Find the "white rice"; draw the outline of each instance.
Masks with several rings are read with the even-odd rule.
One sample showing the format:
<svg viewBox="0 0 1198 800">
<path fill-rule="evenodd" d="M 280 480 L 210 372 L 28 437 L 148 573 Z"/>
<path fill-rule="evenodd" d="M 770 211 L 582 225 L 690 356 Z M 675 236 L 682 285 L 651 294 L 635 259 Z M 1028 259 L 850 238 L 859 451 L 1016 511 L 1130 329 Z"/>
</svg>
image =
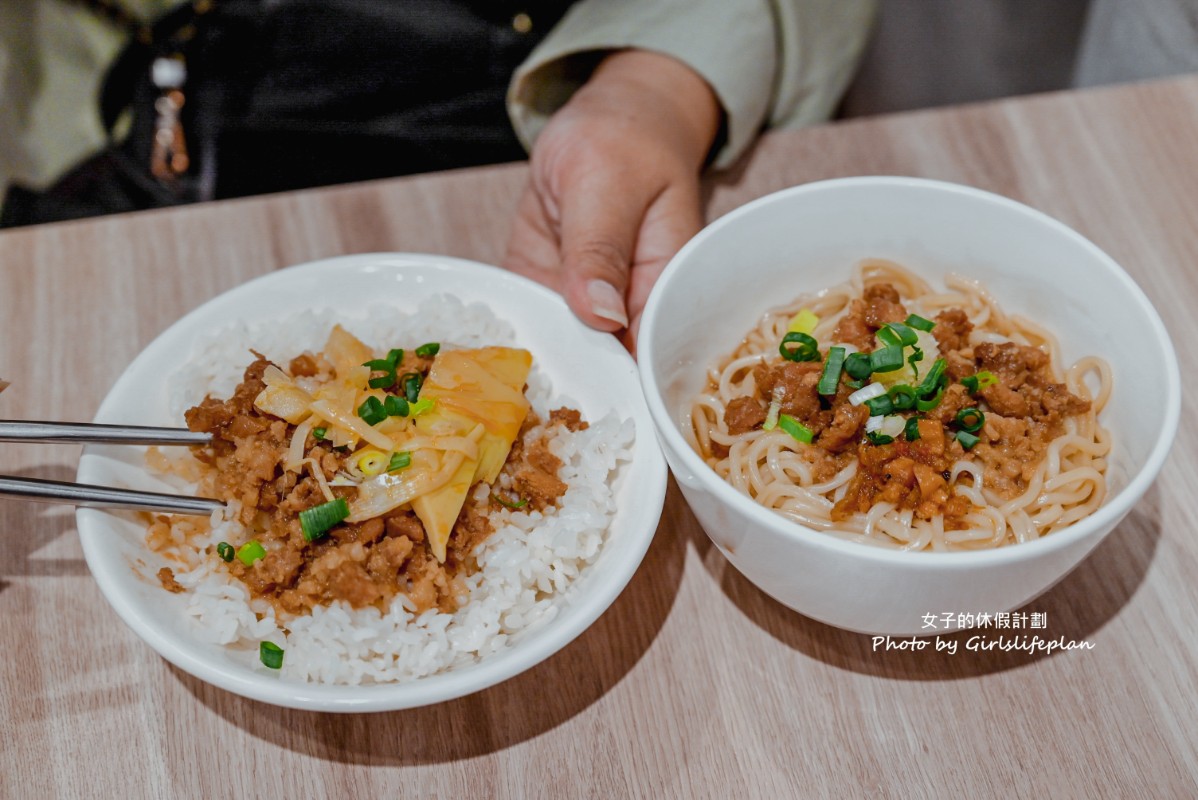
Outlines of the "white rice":
<svg viewBox="0 0 1198 800">
<path fill-rule="evenodd" d="M 269 602 L 251 599 L 246 586 L 230 576 L 220 560 L 202 550 L 221 541 L 240 543 L 247 538 L 236 520 L 235 505 L 213 516 L 211 535 L 184 536 L 185 517 L 174 524 L 172 554 L 188 565 L 173 564 L 177 581 L 187 589 L 186 613 L 197 637 L 241 651 L 238 657 L 264 671 L 257 658 L 259 642 L 268 639 L 286 650 L 282 674 L 291 679 L 346 684 L 406 681 L 473 663 L 504 648 L 553 619 L 568 596 L 570 586 L 601 553 L 615 512 L 615 497 L 622 466 L 631 460 L 634 424 L 612 412 L 578 433 L 559 428 L 549 449 L 565 463 L 558 476 L 570 486 L 557 508 L 544 513 L 503 510 L 491 516 L 495 532 L 475 551 L 480 570 L 464 579 L 470 599 L 451 615 L 433 609 L 417 615 L 406 595 L 398 595 L 384 614 L 373 608 L 356 610 L 341 601 L 280 625 Z M 197 344 L 194 358 L 173 377 L 172 411 L 177 417 L 208 394 L 227 398 L 240 380 L 253 349 L 282 364 L 304 350 L 320 350 L 332 326 L 338 322 L 367 343 L 382 350 L 437 341 L 466 346 L 517 343 L 511 329 L 482 305 L 465 306 L 454 298 L 438 296 L 411 313 L 399 313 L 393 308 L 367 308 L 359 319 L 328 311 L 261 324 L 232 326 Z M 536 352 L 527 394 L 534 410 L 544 419 L 551 408 L 574 404 L 564 398 L 552 399 L 547 379 L 536 369 Z M 481 500 L 487 488 L 475 489 Z"/>
</svg>

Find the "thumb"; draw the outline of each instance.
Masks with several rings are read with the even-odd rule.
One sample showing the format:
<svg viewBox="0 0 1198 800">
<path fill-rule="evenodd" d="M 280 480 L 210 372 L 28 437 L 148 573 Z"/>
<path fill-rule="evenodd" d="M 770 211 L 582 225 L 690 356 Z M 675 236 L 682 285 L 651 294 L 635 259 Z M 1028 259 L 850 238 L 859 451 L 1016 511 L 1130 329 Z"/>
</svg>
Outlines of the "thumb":
<svg viewBox="0 0 1198 800">
<path fill-rule="evenodd" d="M 625 299 L 638 230 L 651 197 L 639 198 L 628 190 L 634 183 L 621 180 L 617 171 L 601 170 L 588 174 L 587 179 L 563 188 L 559 194 L 561 255 L 562 267 L 561 291 L 567 302 L 584 323 L 600 330 L 613 332 L 628 327 L 629 315 Z"/>
</svg>

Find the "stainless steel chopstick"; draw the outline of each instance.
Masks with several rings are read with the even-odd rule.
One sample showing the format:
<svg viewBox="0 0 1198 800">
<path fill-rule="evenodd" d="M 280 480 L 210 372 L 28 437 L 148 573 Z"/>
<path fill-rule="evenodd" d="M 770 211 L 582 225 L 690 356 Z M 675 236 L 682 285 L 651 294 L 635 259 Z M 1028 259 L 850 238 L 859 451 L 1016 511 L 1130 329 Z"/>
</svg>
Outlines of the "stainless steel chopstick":
<svg viewBox="0 0 1198 800">
<path fill-rule="evenodd" d="M 184 514 L 205 515 L 224 507 L 224 503 L 216 499 L 120 489 L 100 486 L 0 475 L 0 496 L 8 496 L 43 502 L 72 504 L 78 506 L 172 512 Z"/>
<path fill-rule="evenodd" d="M 185 429 L 137 426 L 9 420 L 0 420 L 0 441 L 58 443 L 101 443 L 157 445 L 179 445 L 202 444 L 210 442 L 211 434 L 191 431 Z"/>
</svg>

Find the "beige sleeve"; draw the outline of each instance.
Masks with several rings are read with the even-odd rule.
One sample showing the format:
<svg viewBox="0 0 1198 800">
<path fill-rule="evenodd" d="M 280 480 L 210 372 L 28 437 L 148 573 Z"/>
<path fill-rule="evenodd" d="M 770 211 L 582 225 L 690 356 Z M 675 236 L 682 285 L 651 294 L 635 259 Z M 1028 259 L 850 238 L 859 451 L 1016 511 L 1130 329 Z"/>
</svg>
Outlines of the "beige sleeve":
<svg viewBox="0 0 1198 800">
<path fill-rule="evenodd" d="M 625 48 L 639 48 L 663 53 L 686 63 L 710 84 L 722 105 L 727 119 L 726 141 L 714 160 L 717 167 L 731 165 L 748 147 L 763 127 L 793 127 L 828 119 L 852 74 L 868 35 L 876 0 L 583 0 L 575 5 L 516 71 L 508 92 L 508 108 L 515 130 L 528 149 L 550 117 L 586 81 L 602 53 Z"/>
</svg>

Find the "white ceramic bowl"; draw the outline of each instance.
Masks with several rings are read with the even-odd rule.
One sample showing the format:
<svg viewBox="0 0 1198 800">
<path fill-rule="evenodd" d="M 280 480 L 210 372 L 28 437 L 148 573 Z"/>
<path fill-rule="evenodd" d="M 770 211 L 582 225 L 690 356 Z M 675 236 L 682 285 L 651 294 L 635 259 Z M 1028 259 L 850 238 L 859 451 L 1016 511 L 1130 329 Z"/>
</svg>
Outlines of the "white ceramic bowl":
<svg viewBox="0 0 1198 800">
<path fill-rule="evenodd" d="M 501 682 L 541 662 L 575 638 L 608 608 L 635 572 L 656 530 L 664 500 L 667 472 L 639 386 L 635 364 L 613 337 L 583 327 L 556 294 L 523 278 L 490 266 L 451 258 L 405 254 L 373 254 L 335 258 L 274 272 L 215 298 L 179 320 L 145 349 L 120 377 L 101 406 L 95 421 L 108 423 L 182 425 L 171 413 L 164 378 L 190 357 L 194 343 L 212 331 L 240 320 L 270 320 L 316 308 L 354 309 L 369 304 L 386 304 L 411 311 L 425 298 L 438 294 L 452 294 L 466 303 L 481 302 L 515 330 L 517 344 L 530 350 L 558 396 L 571 398 L 589 420 L 613 410 L 635 422 L 638 443 L 619 487 L 617 512 L 601 556 L 572 587 L 556 618 L 506 650 L 471 665 L 407 683 L 348 686 L 301 683 L 287 680 L 257 664 L 256 654 L 238 653 L 201 641 L 183 611 L 185 596 L 166 593 L 153 575 L 162 564 L 144 545 L 145 527 L 130 514 L 79 509 L 78 527 L 86 561 L 105 596 L 128 625 L 167 660 L 202 680 L 236 693 L 276 705 L 327 711 L 378 711 L 420 706 L 462 696 Z M 82 482 L 164 491 L 173 491 L 146 471 L 142 448 L 96 446 L 85 449 L 77 477 Z"/>
<path fill-rule="evenodd" d="M 919 179 L 877 177 L 840 179 L 799 186 L 757 200 L 717 220 L 688 243 L 663 272 L 646 306 L 638 343 L 639 366 L 647 400 L 674 475 L 703 528 L 729 561 L 757 586 L 790 608 L 826 623 L 859 632 L 900 635 L 925 633 L 923 615 L 946 612 L 1002 612 L 1027 603 L 1067 574 L 1120 522 L 1157 476 L 1175 436 L 1180 405 L 1179 376 L 1172 345 L 1161 320 L 1141 290 L 1114 261 L 1088 240 L 1046 215 L 1008 199 L 968 187 Z M 706 370 L 735 347 L 769 307 L 847 279 L 852 265 L 866 256 L 895 259 L 939 286 L 950 271 L 983 280 L 1004 308 L 1043 322 L 1058 335 L 1067 364 L 1086 354 L 1102 354 L 1113 367 L 1115 390 L 1100 419 L 1113 435 L 1108 499 L 1097 512 L 1067 529 L 1029 543 L 981 552 L 949 553 L 897 552 L 842 540 L 800 526 L 759 505 L 719 478 L 690 446 L 680 427 L 692 397 L 704 387 Z"/>
</svg>

